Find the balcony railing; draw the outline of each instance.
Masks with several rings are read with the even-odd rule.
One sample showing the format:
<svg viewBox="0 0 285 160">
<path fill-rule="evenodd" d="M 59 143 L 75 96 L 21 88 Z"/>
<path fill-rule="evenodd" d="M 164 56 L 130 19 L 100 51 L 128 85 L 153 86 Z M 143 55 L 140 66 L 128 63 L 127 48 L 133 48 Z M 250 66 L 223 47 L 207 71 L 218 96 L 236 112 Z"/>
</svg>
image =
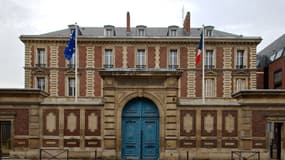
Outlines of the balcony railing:
<svg viewBox="0 0 285 160">
<path fill-rule="evenodd" d="M 215 65 L 205 65 L 205 67 L 204 65 L 205 69 L 214 69 L 215 67 Z"/>
<path fill-rule="evenodd" d="M 178 67 L 178 65 L 168 65 L 168 68 L 173 69 L 177 69 Z"/>
<path fill-rule="evenodd" d="M 46 66 L 46 64 L 36 64 L 36 67 L 41 68 L 45 68 Z"/>
<path fill-rule="evenodd" d="M 245 69 L 247 67 L 244 65 L 236 65 L 236 69 Z"/>
<path fill-rule="evenodd" d="M 113 68 L 113 65 L 111 64 L 104 64 L 104 68 Z"/>
<path fill-rule="evenodd" d="M 67 64 L 68 68 L 75 68 L 75 64 Z"/>
<path fill-rule="evenodd" d="M 136 65 L 136 68 L 141 69 L 147 68 L 146 67 L 146 65 Z"/>
</svg>

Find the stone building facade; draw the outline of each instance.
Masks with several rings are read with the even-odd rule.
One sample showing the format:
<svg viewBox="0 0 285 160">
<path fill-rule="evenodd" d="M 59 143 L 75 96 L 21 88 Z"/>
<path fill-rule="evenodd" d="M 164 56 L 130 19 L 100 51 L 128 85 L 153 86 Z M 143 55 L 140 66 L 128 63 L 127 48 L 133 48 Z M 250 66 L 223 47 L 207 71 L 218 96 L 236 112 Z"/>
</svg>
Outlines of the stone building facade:
<svg viewBox="0 0 285 160">
<path fill-rule="evenodd" d="M 269 148 L 270 135 L 274 134 L 267 126 L 279 129 L 279 134 L 283 139 L 283 110 L 281 106 L 285 104 L 283 91 L 276 92 L 256 89 L 257 84 L 256 79 L 256 47 L 261 41 L 261 37 L 246 37 L 217 30 L 212 26 L 205 26 L 205 89 L 206 101 L 202 103 L 202 64 L 195 65 L 195 58 L 202 29 L 190 27 L 190 15 L 188 11 L 183 27 L 171 26 L 164 28 L 150 28 L 142 25 L 134 27 L 130 27 L 130 14 L 127 12 L 127 27 L 116 27 L 109 25 L 102 27 L 78 27 L 79 31 L 78 40 L 78 102 L 74 101 L 75 82 L 74 61 L 67 61 L 63 53 L 72 29 L 77 26 L 71 25 L 66 29 L 40 35 L 24 35 L 19 38 L 25 45 L 25 90 L 0 90 L 2 96 L 0 107 L 1 111 L 0 117 L 1 121 L 10 122 L 11 138 L 10 145 L 6 151 L 15 156 L 22 157 L 40 157 L 40 149 L 68 149 L 71 157 L 90 158 L 96 154 L 104 159 L 188 159 L 230 159 L 232 151 L 246 150 L 250 152 L 255 151 L 259 152 L 263 160 L 274 154 L 283 155 L 284 150 L 279 142 L 279 148 L 275 150 Z M 29 88 L 39 88 L 41 91 Z"/>
</svg>

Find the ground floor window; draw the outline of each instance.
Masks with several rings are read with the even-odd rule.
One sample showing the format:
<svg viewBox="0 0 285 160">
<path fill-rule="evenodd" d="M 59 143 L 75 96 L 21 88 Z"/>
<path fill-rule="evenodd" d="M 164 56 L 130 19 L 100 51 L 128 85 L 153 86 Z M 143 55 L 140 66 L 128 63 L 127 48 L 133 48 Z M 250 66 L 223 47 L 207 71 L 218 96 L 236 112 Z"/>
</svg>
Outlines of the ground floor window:
<svg viewBox="0 0 285 160">
<path fill-rule="evenodd" d="M 0 144 L 1 150 L 3 155 L 8 154 L 10 149 L 11 149 L 11 121 L 0 121 Z"/>
</svg>

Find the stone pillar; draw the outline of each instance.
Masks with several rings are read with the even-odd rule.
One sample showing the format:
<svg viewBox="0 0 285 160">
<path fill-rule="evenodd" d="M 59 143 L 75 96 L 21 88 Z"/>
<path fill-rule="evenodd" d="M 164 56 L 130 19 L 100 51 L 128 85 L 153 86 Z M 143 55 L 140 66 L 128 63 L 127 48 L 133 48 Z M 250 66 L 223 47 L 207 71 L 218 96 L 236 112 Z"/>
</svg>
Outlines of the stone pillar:
<svg viewBox="0 0 285 160">
<path fill-rule="evenodd" d="M 103 118 L 102 117 L 103 123 L 103 139 L 104 149 L 102 153 L 103 159 L 116 159 L 116 133 L 116 115 L 115 104 L 115 100 L 114 81 L 112 78 L 105 78 L 104 81 L 104 94 L 103 92 L 104 97 L 104 101 Z"/>
<path fill-rule="evenodd" d="M 177 140 L 178 135 L 177 112 L 177 89 L 178 83 L 177 79 L 173 78 L 168 78 L 166 81 L 167 87 L 170 90 L 167 90 L 165 97 L 166 97 L 165 106 L 165 150 L 164 158 L 171 160 L 171 159 L 175 160 L 178 159 L 179 154 L 178 156 L 177 147 L 178 147 Z M 164 131 L 160 131 L 160 132 L 164 132 Z"/>
<path fill-rule="evenodd" d="M 37 106 L 31 106 L 29 112 L 29 151 L 27 152 L 27 156 L 33 158 L 39 158 L 39 150 L 41 147 L 40 128 L 41 130 L 40 121 L 40 116 L 39 107 Z"/>
<path fill-rule="evenodd" d="M 27 42 L 25 45 L 25 67 L 33 67 L 31 66 L 32 62 L 32 49 L 31 44 L 30 46 Z M 31 70 L 29 69 L 25 69 L 25 88 L 30 88 L 32 87 L 32 83 L 31 85 L 32 82 L 31 79 L 32 75 L 31 74 Z"/>
<path fill-rule="evenodd" d="M 241 109 L 239 114 L 239 118 L 237 119 L 241 120 L 239 122 L 239 137 L 241 137 L 240 142 L 240 149 L 251 149 L 252 147 L 252 136 L 251 138 L 252 132 L 252 111 L 247 109 Z"/>
</svg>

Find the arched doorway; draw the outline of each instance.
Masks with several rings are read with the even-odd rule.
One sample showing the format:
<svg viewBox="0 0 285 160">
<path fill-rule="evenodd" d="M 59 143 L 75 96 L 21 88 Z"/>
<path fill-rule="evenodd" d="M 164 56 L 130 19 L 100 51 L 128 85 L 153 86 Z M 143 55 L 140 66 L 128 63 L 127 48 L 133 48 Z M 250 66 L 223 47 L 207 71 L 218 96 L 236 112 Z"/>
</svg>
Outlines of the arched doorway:
<svg viewBox="0 0 285 160">
<path fill-rule="evenodd" d="M 122 117 L 122 159 L 131 159 L 140 160 L 144 159 L 151 160 L 157 160 L 159 157 L 159 113 L 157 108 L 155 104 L 151 101 L 145 98 L 135 98 L 127 103 L 123 110 Z"/>
</svg>

